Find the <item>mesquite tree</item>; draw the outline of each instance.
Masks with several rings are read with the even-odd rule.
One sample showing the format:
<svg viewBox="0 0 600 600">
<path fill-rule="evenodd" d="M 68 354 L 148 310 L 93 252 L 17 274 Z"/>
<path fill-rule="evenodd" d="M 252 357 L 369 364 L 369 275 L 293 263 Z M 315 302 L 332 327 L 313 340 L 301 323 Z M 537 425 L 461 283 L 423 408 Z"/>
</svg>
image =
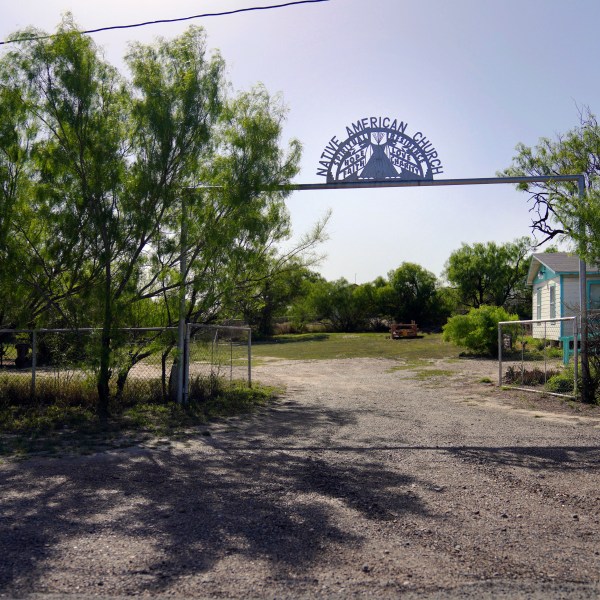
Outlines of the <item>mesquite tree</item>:
<svg viewBox="0 0 600 600">
<path fill-rule="evenodd" d="M 498 175 L 517 176 L 546 176 L 583 173 L 586 184 L 586 196 L 584 202 L 580 200 L 577 183 L 569 181 L 556 181 L 521 184 L 518 188 L 529 193 L 534 217 L 532 225 L 533 232 L 542 235 L 541 244 L 551 239 L 564 237 L 574 243 L 580 256 L 591 262 L 598 262 L 600 258 L 600 190 L 598 183 L 600 172 L 600 127 L 596 117 L 586 108 L 580 115 L 580 125 L 563 134 L 559 134 L 556 139 L 542 138 L 534 148 L 519 143 L 516 148 L 517 152 L 512 165 Z"/>
<path fill-rule="evenodd" d="M 105 61 L 92 40 L 77 31 L 70 17 L 66 17 L 55 36 L 20 42 L 0 60 L 0 115 L 12 115 L 0 128 L 1 215 L 0 252 L 24 297 L 28 325 L 50 323 L 63 326 L 98 325 L 102 331 L 98 354 L 98 412 L 108 414 L 111 378 L 117 371 L 121 386 L 130 366 L 115 366 L 116 326 L 125 325 L 135 303 L 162 300 L 167 321 L 173 321 L 174 298 L 180 286 L 179 261 L 183 253 L 187 259 L 188 315 L 205 320 L 251 277 L 254 263 L 273 259 L 275 243 L 290 233 L 281 189 L 297 171 L 300 146 L 294 142 L 286 154 L 279 146 L 283 114 L 280 103 L 271 99 L 262 87 L 229 100 L 225 97 L 224 64 L 218 53 L 208 54 L 203 30 L 193 27 L 178 38 L 149 45 L 133 44 L 126 58 L 132 77 L 127 80 Z M 180 236 L 183 193 L 188 203 L 187 239 L 184 245 Z M 11 325 L 21 325 L 23 317 L 11 311 Z M 29 38 L 41 33 L 30 30 L 16 35 Z"/>
<path fill-rule="evenodd" d="M 524 319 L 528 314 L 531 291 L 527 288 L 526 280 L 531 244 L 530 238 L 524 237 L 506 244 L 487 243 L 463 244 L 461 248 L 452 252 L 445 266 L 445 277 L 458 291 L 461 301 L 466 307 L 477 308 L 482 305 L 502 306 L 507 309 L 519 309 Z"/>
</svg>

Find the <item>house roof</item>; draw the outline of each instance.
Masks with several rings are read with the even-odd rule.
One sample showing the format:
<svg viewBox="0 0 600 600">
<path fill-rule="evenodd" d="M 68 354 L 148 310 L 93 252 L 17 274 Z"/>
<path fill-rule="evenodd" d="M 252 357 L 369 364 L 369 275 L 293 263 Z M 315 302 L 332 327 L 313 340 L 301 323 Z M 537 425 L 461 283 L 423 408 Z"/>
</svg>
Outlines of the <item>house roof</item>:
<svg viewBox="0 0 600 600">
<path fill-rule="evenodd" d="M 577 255 L 565 252 L 557 252 L 553 253 L 538 253 L 532 255 L 527 278 L 528 285 L 532 285 L 540 268 L 545 267 L 558 275 L 570 273 L 579 275 L 579 258 Z M 597 265 L 586 264 L 586 272 L 589 274 L 599 274 L 600 270 Z"/>
</svg>

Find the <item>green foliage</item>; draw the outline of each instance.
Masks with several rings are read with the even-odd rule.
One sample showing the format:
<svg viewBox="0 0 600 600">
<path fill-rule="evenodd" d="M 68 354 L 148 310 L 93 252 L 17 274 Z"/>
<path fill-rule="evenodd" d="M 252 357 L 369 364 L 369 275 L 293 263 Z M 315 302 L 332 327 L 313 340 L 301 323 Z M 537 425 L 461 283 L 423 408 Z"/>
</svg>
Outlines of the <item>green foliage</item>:
<svg viewBox="0 0 600 600">
<path fill-rule="evenodd" d="M 300 262 L 295 260 L 290 260 L 287 264 L 283 264 L 278 261 L 266 261 L 264 276 L 257 279 L 252 289 L 248 289 L 249 293 L 238 301 L 238 305 L 246 323 L 255 329 L 256 334 L 260 337 L 271 336 L 274 332 L 274 318 L 285 315 L 289 312 L 293 302 L 297 305 L 297 311 L 294 316 L 298 323 L 303 321 L 302 302 L 308 294 L 309 290 L 308 282 L 315 276 Z"/>
<path fill-rule="evenodd" d="M 346 279 L 342 278 L 333 282 L 319 281 L 314 284 L 310 292 L 309 300 L 311 304 L 313 314 L 319 319 L 329 320 L 332 324 L 334 331 L 349 332 L 364 330 L 367 326 L 369 318 L 373 313 L 373 301 L 370 288 L 366 286 L 359 286 L 355 284 L 350 284 Z"/>
<path fill-rule="evenodd" d="M 289 236 L 289 219 L 284 201 L 289 192 L 285 187 L 298 170 L 301 146 L 295 140 L 282 150 L 281 135 L 285 110 L 279 98 L 272 98 L 262 86 L 226 99 L 223 61 L 217 53 L 209 55 L 203 30 L 193 27 L 174 40 L 159 39 L 154 45 L 132 44 L 126 59 L 132 78 L 127 80 L 105 61 L 92 39 L 81 34 L 68 14 L 56 34 L 20 44 L 0 58 L 0 287 L 0 326 L 102 327 L 102 335 L 97 347 L 99 412 L 107 415 L 113 378 L 117 377 L 119 392 L 131 366 L 148 354 L 141 347 L 124 361 L 116 328 L 126 325 L 172 325 L 179 318 L 180 258 L 186 256 L 186 318 L 206 323 L 225 310 L 234 311 L 239 299 L 254 292 L 257 286 L 296 261 L 323 237 L 323 222 L 284 257 L 277 254 L 276 244 Z M 193 185 L 199 180 L 205 187 L 201 191 Z"/>
<path fill-rule="evenodd" d="M 518 316 L 509 313 L 501 307 L 483 305 L 477 308 L 472 308 L 466 315 L 458 315 L 451 317 L 443 328 L 445 340 L 466 348 L 474 353 L 494 356 L 498 355 L 498 323 L 502 321 L 509 321 L 518 320 Z"/>
<path fill-rule="evenodd" d="M 392 314 L 395 320 L 401 323 L 409 323 L 412 319 L 422 326 L 429 324 L 432 308 L 436 293 L 436 279 L 433 273 L 414 263 L 404 262 L 394 271 L 388 272 L 388 279 L 393 292 L 393 301 Z"/>
<path fill-rule="evenodd" d="M 563 371 L 549 377 L 546 383 L 546 389 L 551 392 L 556 393 L 568 394 L 573 392 L 574 388 L 574 376 L 572 367 L 568 367 Z"/>
<path fill-rule="evenodd" d="M 561 348 L 552 344 L 545 340 L 540 338 L 535 338 L 530 336 L 526 336 L 522 338 L 519 338 L 514 347 L 514 351 L 519 357 L 523 356 L 524 360 L 539 360 L 545 358 L 560 358 L 563 354 Z"/>
<path fill-rule="evenodd" d="M 419 327 L 425 328 L 438 327 L 444 323 L 456 305 L 452 290 L 440 287 L 436 278 L 433 273 L 414 263 L 404 262 L 396 269 L 389 272 L 387 280 L 379 278 L 372 283 L 372 302 L 374 313 L 377 317 L 398 322 L 410 322 L 415 319 Z"/>
<path fill-rule="evenodd" d="M 325 320 L 331 323 L 333 331 L 346 332 L 375 330 L 388 331 L 389 321 L 408 322 L 415 319 L 420 327 L 436 327 L 441 325 L 457 306 L 456 293 L 452 289 L 439 287 L 434 275 L 422 267 L 413 263 L 403 263 L 399 268 L 389 273 L 387 280 L 382 277 L 376 278 L 373 282 L 361 284 L 352 284 L 343 278 L 332 282 L 312 276 L 304 281 L 302 292 L 292 305 L 289 312 L 295 328 L 300 331 L 310 320 Z"/>
<path fill-rule="evenodd" d="M 463 304 L 468 307 L 478 307 L 482 305 L 502 306 L 508 310 L 518 311 L 522 318 L 531 317 L 531 293 L 526 283 L 527 272 L 529 263 L 528 259 L 531 243 L 525 236 L 510 243 L 498 245 L 494 242 L 478 243 L 471 245 L 463 244 L 461 248 L 451 254 L 446 264 L 445 277 L 456 289 Z"/>
<path fill-rule="evenodd" d="M 600 259 L 600 169 L 600 125 L 588 108 L 581 112 L 579 126 L 559 135 L 555 139 L 541 138 L 534 148 L 519 143 L 511 166 L 500 174 L 511 176 L 539 176 L 584 174 L 586 186 L 586 197 L 580 200 L 577 182 L 570 181 L 522 184 L 518 188 L 531 194 L 535 218 L 532 228 L 543 236 L 543 241 L 566 236 L 576 244 L 577 253 L 589 262 L 599 263 Z"/>
</svg>

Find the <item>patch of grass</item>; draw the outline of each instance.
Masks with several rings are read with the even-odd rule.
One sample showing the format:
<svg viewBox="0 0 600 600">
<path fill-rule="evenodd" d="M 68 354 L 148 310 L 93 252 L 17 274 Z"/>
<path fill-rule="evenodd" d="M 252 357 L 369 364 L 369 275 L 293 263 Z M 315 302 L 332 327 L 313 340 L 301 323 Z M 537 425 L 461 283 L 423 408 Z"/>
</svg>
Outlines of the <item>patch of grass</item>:
<svg viewBox="0 0 600 600">
<path fill-rule="evenodd" d="M 425 360 L 410 360 L 412 361 L 396 366 L 392 367 L 386 371 L 391 373 L 391 372 L 411 370 L 416 370 L 420 368 L 430 366 L 432 362 Z"/>
<path fill-rule="evenodd" d="M 457 358 L 461 349 L 442 340 L 441 334 L 432 334 L 416 339 L 391 340 L 386 333 L 360 333 L 354 334 L 334 333 L 316 334 L 282 335 L 253 344 L 252 349 L 253 360 L 268 357 L 292 360 L 319 360 L 353 358 L 384 358 L 412 362 L 431 359 Z"/>
<path fill-rule="evenodd" d="M 277 395 L 278 389 L 257 385 L 250 389 L 241 383 L 230 385 L 217 377 L 195 378 L 190 381 L 190 402 L 184 406 L 160 400 L 160 381 L 131 380 L 120 403 L 112 402 L 110 420 L 100 420 L 94 411 L 95 399 L 79 394 L 61 395 L 52 403 L 48 394 L 30 399 L 28 382 L 9 386 L 10 395 L 0 380 L 0 455 L 25 456 L 32 453 L 40 454 L 89 453 L 108 448 L 126 447 L 155 436 L 177 437 L 193 427 L 204 425 L 212 419 L 246 413 L 266 404 Z M 71 393 L 76 387 L 73 382 Z"/>
<path fill-rule="evenodd" d="M 416 372 L 416 376 L 415 379 L 421 380 L 425 380 L 436 377 L 448 377 L 454 374 L 454 372 L 449 370 L 437 369 L 424 369 Z"/>
<path fill-rule="evenodd" d="M 490 384 L 492 384 L 493 383 L 491 379 L 492 378 L 487 377 L 483 377 L 479 379 L 479 383 Z"/>
</svg>

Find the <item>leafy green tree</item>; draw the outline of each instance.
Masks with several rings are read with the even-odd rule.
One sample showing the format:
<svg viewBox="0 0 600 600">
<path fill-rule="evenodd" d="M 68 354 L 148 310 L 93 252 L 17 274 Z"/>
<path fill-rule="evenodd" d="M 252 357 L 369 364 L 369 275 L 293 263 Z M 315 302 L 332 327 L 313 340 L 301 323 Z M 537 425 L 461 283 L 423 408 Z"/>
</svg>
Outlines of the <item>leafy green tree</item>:
<svg viewBox="0 0 600 600">
<path fill-rule="evenodd" d="M 518 316 L 507 312 L 503 307 L 482 305 L 476 308 L 472 308 L 466 315 L 456 315 L 450 318 L 443 329 L 444 339 L 478 354 L 486 354 L 494 357 L 498 355 L 498 323 L 502 321 L 510 321 L 517 320 Z"/>
<path fill-rule="evenodd" d="M 271 270 L 266 271 L 262 277 L 256 281 L 254 288 L 240 298 L 240 308 L 246 322 L 255 329 L 259 336 L 271 336 L 274 331 L 274 318 L 286 315 L 293 302 L 303 296 L 305 291 L 304 281 L 307 276 L 307 269 L 301 265 L 292 263 L 283 269 L 276 263 L 271 266 Z"/>
<path fill-rule="evenodd" d="M 305 330 L 308 323 L 319 318 L 316 311 L 314 300 L 315 296 L 320 284 L 324 283 L 325 279 L 317 272 L 308 269 L 302 279 L 299 293 L 291 304 L 288 312 L 292 324 L 297 331 L 301 332 Z"/>
<path fill-rule="evenodd" d="M 173 41 L 160 40 L 153 46 L 134 44 L 126 58 L 132 77 L 128 82 L 106 63 L 91 39 L 80 34 L 68 16 L 55 36 L 22 43 L 0 60 L 0 114 L 11 114 L 10 127 L 0 129 L 0 172 L 5 183 L 0 201 L 2 221 L 0 253 L 22 257 L 12 262 L 18 290 L 27 290 L 28 325 L 51 321 L 64 326 L 101 325 L 102 333 L 98 362 L 99 413 L 107 415 L 111 379 L 116 373 L 121 387 L 136 357 L 119 363 L 119 338 L 114 329 L 134 318 L 136 304 L 161 301 L 160 316 L 169 325 L 178 318 L 178 295 L 181 288 L 180 259 L 186 257 L 187 317 L 208 322 L 245 286 L 254 284 L 277 254 L 275 244 L 289 235 L 289 221 L 284 203 L 290 178 L 297 172 L 301 147 L 293 141 L 286 153 L 279 147 L 284 109 L 260 87 L 225 101 L 224 64 L 218 54 L 208 55 L 203 30 L 194 27 Z M 295 251 L 299 255 L 322 235 L 320 226 Z M 22 319 L 16 309 L 3 321 Z M 28 31 L 18 35 L 30 36 L 42 32 Z M 12 114 L 15 103 L 22 108 Z"/>
<path fill-rule="evenodd" d="M 138 46 L 133 48 L 127 60 L 133 75 L 133 84 L 130 90 L 114 68 L 105 63 L 90 39 L 83 36 L 67 20 L 56 37 L 28 44 L 9 56 L 28 83 L 27 92 L 33 112 L 45 127 L 35 150 L 40 162 L 40 207 L 45 213 L 57 215 L 62 236 L 55 238 L 55 248 L 48 248 L 50 257 L 75 247 L 83 265 L 94 265 L 94 279 L 85 285 L 94 289 L 94 300 L 102 330 L 98 380 L 99 412 L 106 415 L 108 407 L 113 331 L 123 304 L 130 302 L 142 280 L 144 254 L 151 244 L 161 245 L 163 228 L 169 220 L 176 197 L 175 191 L 192 177 L 209 139 L 210 127 L 218 115 L 222 62 L 219 58 L 206 59 L 204 36 L 200 30 L 191 30 L 174 42 L 161 42 L 158 49 Z M 74 259 L 68 256 L 64 263 L 68 277 L 73 275 Z"/>
<path fill-rule="evenodd" d="M 330 321 L 335 331 L 353 332 L 365 329 L 373 309 L 371 296 L 368 291 L 355 284 L 351 284 L 346 279 L 342 278 L 333 282 L 321 281 L 314 285 L 310 295 L 310 300 L 315 316 L 320 319 L 326 319 Z"/>
<path fill-rule="evenodd" d="M 26 106 L 17 90 L 8 85 L 9 74 L 1 69 L 0 74 L 0 263 L 2 267 L 0 271 L 0 328 L 15 327 L 23 323 L 23 310 L 28 304 L 30 293 L 26 287 L 19 285 L 19 272 L 29 268 L 26 254 L 13 232 L 13 224 L 18 223 L 22 226 L 22 215 L 28 213 L 28 207 L 23 190 L 27 189 L 31 172 L 29 168 L 31 149 L 37 134 L 37 128 L 30 118 Z"/>
<path fill-rule="evenodd" d="M 281 273 L 292 274 L 315 263 L 319 258 L 311 249 L 325 238 L 327 215 L 294 245 L 285 252 L 280 252 L 278 244 L 290 236 L 289 215 L 284 201 L 290 192 L 285 188 L 298 170 L 300 155 L 300 143 L 293 139 L 285 150 L 281 141 L 285 110 L 279 97 L 271 97 L 263 86 L 257 86 L 249 92 L 242 93 L 227 103 L 215 130 L 213 156 L 203 166 L 200 177 L 209 187 L 192 196 L 188 258 L 190 293 L 188 307 L 189 319 L 205 320 L 222 308 L 234 313 L 240 308 L 254 313 L 262 302 L 264 328 L 269 329 L 270 315 L 277 307 L 279 291 L 283 293 Z"/>
<path fill-rule="evenodd" d="M 530 310 L 530 292 L 526 284 L 530 246 L 530 239 L 523 237 L 513 242 L 499 245 L 493 242 L 472 244 L 465 244 L 451 254 L 446 264 L 445 277 L 457 290 L 464 306 L 477 308 L 483 305 L 502 306 L 513 309 L 519 307 L 522 313 Z"/>
<path fill-rule="evenodd" d="M 437 280 L 433 273 L 414 263 L 404 262 L 395 270 L 388 274 L 389 285 L 391 289 L 380 293 L 388 307 L 389 313 L 397 322 L 409 322 L 414 319 L 420 327 L 435 324 L 438 305 L 437 298 Z"/>
<path fill-rule="evenodd" d="M 457 314 L 461 308 L 460 296 L 455 288 L 448 286 L 440 286 L 437 288 L 436 301 L 436 309 L 437 323 L 443 325 L 451 315 Z"/>
</svg>

